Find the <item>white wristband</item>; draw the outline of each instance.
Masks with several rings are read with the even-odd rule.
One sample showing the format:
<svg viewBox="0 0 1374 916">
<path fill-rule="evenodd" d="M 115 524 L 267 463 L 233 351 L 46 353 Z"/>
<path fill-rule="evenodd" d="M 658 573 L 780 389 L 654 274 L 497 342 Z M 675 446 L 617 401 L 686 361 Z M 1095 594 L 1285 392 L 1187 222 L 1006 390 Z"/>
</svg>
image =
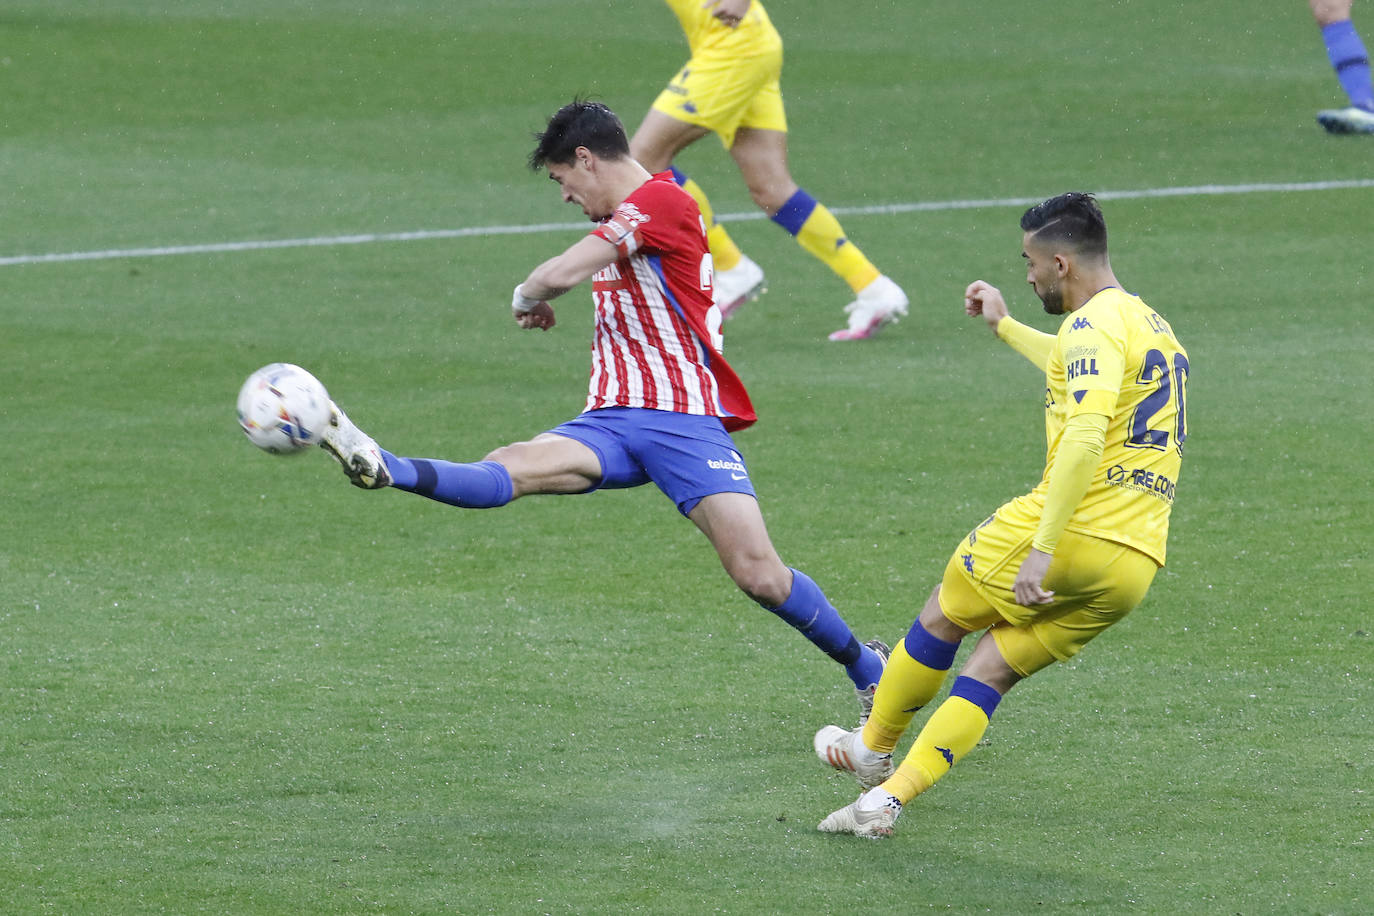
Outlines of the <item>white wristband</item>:
<svg viewBox="0 0 1374 916">
<path fill-rule="evenodd" d="M 528 297 L 523 294 L 521 290 L 521 284 L 514 288 L 512 308 L 515 313 L 523 315 L 531 312 L 540 304 L 542 300 L 534 299 Z"/>
</svg>

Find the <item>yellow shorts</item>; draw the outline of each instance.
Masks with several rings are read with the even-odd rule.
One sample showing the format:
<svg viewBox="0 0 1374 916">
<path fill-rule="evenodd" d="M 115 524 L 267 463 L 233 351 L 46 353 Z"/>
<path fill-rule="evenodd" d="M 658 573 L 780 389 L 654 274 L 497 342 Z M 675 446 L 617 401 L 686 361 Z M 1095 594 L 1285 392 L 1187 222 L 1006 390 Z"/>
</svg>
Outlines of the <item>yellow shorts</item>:
<svg viewBox="0 0 1374 916">
<path fill-rule="evenodd" d="M 1043 585 L 1056 594 L 1050 603 L 1033 607 L 1016 604 L 1012 587 L 1020 565 L 1028 553 L 1036 531 L 994 515 L 977 528 L 957 547 L 944 572 L 939 598 L 942 611 L 953 623 L 972 631 L 989 628 L 1005 661 L 1024 677 L 1055 662 L 1072 658 L 1093 638 L 1134 609 L 1144 597 L 1159 567 L 1150 557 L 1125 545 L 1073 532 L 1063 533 Z"/>
<path fill-rule="evenodd" d="M 780 49 L 745 58 L 728 58 L 710 55 L 694 56 L 679 72 L 653 103 L 652 108 L 677 120 L 703 127 L 717 134 L 727 150 L 733 145 L 736 132 L 741 126 L 786 132 L 787 125 L 780 87 L 782 53 Z"/>
</svg>

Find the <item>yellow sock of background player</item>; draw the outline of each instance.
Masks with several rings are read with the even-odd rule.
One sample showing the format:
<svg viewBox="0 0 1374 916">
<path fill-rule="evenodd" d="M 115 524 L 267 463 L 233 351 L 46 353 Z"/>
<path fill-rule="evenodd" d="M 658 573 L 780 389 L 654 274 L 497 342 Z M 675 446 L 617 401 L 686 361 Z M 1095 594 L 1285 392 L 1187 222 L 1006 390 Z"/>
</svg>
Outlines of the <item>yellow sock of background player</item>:
<svg viewBox="0 0 1374 916">
<path fill-rule="evenodd" d="M 791 234 L 804 249 L 819 259 L 846 282 L 856 294 L 880 277 L 880 272 L 853 243 L 848 240 L 839 222 L 832 213 L 804 190 L 800 189 L 770 218 Z"/>
<path fill-rule="evenodd" d="M 891 777 L 879 787 L 894 796 L 904 805 L 938 781 L 980 740 L 1001 697 L 993 688 L 969 677 L 959 676 L 955 681 L 948 699 L 937 708 L 918 735 L 911 749 Z"/>
<path fill-rule="evenodd" d="M 926 631 L 917 620 L 906 635 L 893 650 L 883 674 L 870 716 L 862 735 L 863 743 L 871 749 L 883 753 L 891 753 L 917 711 L 936 695 L 953 662 L 959 643 L 941 640 Z"/>
<path fill-rule="evenodd" d="M 670 170 L 676 183 L 697 202 L 707 229 L 708 245 L 711 252 L 713 266 L 716 271 L 727 271 L 737 266 L 742 256 L 739 248 L 723 227 L 715 221 L 711 204 L 698 184 L 675 166 L 671 166 Z"/>
</svg>

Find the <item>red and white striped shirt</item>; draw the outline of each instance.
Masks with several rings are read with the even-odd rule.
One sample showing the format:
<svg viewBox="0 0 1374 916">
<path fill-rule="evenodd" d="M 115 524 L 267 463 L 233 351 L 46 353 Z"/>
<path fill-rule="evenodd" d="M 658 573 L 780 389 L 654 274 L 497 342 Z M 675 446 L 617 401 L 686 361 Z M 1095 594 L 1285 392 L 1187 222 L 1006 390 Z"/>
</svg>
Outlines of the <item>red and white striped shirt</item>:
<svg viewBox="0 0 1374 916">
<path fill-rule="evenodd" d="M 743 384 L 721 355 L 720 313 L 712 303 L 712 269 L 704 225 L 696 202 L 664 171 L 643 184 L 591 233 L 616 246 L 620 258 L 593 276 L 593 294 L 596 307 L 589 392 L 586 411 L 620 405 L 720 417 L 727 430 L 740 430 L 754 423 L 756 415 Z"/>
</svg>

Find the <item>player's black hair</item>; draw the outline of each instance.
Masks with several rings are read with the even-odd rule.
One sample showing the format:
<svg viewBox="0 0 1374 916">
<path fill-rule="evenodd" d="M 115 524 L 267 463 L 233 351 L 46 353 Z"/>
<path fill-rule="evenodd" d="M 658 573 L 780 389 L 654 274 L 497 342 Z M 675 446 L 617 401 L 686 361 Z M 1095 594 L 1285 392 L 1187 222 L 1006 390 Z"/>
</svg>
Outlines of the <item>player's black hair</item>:
<svg viewBox="0 0 1374 916">
<path fill-rule="evenodd" d="M 1044 201 L 1026 210 L 1020 221 L 1020 228 L 1051 244 L 1065 244 L 1082 253 L 1097 256 L 1105 256 L 1107 252 L 1107 231 L 1103 215 L 1095 199 L 1091 194 L 1082 192 L 1068 192 Z"/>
<path fill-rule="evenodd" d="M 629 156 L 629 142 L 622 123 L 612 110 L 604 104 L 576 98 L 552 116 L 543 132 L 534 134 L 537 145 L 529 157 L 528 163 L 531 170 L 537 171 L 550 163 L 571 164 L 575 158 L 575 149 L 584 147 L 599 156 L 609 159 L 619 159 Z"/>
</svg>

